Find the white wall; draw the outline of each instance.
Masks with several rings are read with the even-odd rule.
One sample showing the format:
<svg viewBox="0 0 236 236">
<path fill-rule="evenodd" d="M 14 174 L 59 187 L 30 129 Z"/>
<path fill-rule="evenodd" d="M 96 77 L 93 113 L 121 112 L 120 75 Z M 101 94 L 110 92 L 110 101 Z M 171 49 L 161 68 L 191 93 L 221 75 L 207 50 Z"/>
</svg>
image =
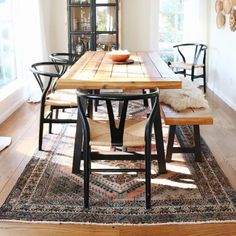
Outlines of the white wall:
<svg viewBox="0 0 236 236">
<path fill-rule="evenodd" d="M 122 49 L 126 49 L 131 51 L 140 50 L 138 51 L 151 50 L 157 48 L 157 44 L 158 40 L 157 36 L 158 32 L 157 15 L 153 15 L 153 10 L 156 10 L 156 14 L 159 9 L 153 6 L 158 6 L 158 0 L 122 0 L 122 23 L 121 27 L 122 31 Z M 156 35 L 156 42 L 153 42 L 153 39 Z"/>
<path fill-rule="evenodd" d="M 236 111 L 236 48 L 236 32 L 230 31 L 229 24 L 229 19 L 227 16 L 226 25 L 223 29 L 218 29 L 216 26 L 215 0 L 211 0 L 209 12 L 209 36 L 208 65 L 208 86 L 229 105 Z"/>
<path fill-rule="evenodd" d="M 66 52 L 68 51 L 67 22 L 67 1 L 65 0 L 41 0 L 44 1 L 43 6 L 43 12 L 45 19 L 44 25 L 46 36 L 46 42 L 48 49 L 48 53 L 62 52 Z"/>
<path fill-rule="evenodd" d="M 0 89 L 0 124 L 5 120 L 16 110 L 24 103 L 26 99 L 26 95 L 24 86 L 23 85 L 22 80 L 18 79 L 14 81 L 1 88 Z"/>
</svg>

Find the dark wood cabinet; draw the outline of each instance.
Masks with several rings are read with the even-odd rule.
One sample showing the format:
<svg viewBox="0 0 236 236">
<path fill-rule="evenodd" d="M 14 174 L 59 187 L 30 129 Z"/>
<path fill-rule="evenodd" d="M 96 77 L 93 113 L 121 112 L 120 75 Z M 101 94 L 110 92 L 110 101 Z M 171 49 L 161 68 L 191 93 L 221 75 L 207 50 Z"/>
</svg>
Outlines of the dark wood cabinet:
<svg viewBox="0 0 236 236">
<path fill-rule="evenodd" d="M 119 0 L 67 0 L 68 16 L 68 47 L 70 53 L 75 53 L 82 54 L 88 50 L 101 50 L 108 51 L 119 48 L 119 34 L 118 36 L 119 28 L 118 23 L 119 21 L 118 16 Z"/>
</svg>

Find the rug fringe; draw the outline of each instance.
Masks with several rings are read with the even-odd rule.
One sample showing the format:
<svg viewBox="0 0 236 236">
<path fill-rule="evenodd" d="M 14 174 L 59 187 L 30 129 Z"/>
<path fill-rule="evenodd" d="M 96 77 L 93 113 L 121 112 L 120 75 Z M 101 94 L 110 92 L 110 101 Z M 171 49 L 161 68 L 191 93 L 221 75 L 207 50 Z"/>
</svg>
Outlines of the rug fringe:
<svg viewBox="0 0 236 236">
<path fill-rule="evenodd" d="M 99 223 L 81 222 L 66 222 L 48 221 L 27 221 L 0 219 L 0 223 L 17 223 L 21 224 L 25 223 L 32 224 L 47 224 L 64 225 L 62 224 L 69 225 L 88 225 L 107 226 L 141 226 L 139 227 L 146 226 L 152 226 L 157 225 L 155 226 L 162 225 L 189 225 L 194 224 L 192 225 L 203 224 L 223 224 L 223 223 L 227 224 L 232 223 L 236 223 L 236 220 L 214 221 L 190 222 L 175 222 L 157 223 L 151 223 L 145 224 L 147 223 L 141 224 L 143 223 L 133 224 L 129 224 L 123 223 L 125 224 L 117 223 Z"/>
</svg>

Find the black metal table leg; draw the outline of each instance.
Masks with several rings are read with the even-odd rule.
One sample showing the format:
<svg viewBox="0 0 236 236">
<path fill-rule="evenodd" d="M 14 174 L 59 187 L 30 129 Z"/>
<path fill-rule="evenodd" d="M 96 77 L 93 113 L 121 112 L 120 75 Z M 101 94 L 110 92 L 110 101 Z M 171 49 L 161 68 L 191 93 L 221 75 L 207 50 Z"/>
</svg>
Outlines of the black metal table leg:
<svg viewBox="0 0 236 236">
<path fill-rule="evenodd" d="M 193 126 L 194 130 L 194 134 L 195 148 L 195 161 L 200 162 L 202 161 L 201 151 L 200 136 L 200 130 L 199 125 L 195 125 Z"/>
<path fill-rule="evenodd" d="M 171 162 L 172 158 L 173 149 L 174 143 L 174 139 L 176 130 L 176 126 L 175 125 L 171 125 L 169 128 L 168 139 L 166 158 L 167 163 L 168 162 Z"/>
</svg>

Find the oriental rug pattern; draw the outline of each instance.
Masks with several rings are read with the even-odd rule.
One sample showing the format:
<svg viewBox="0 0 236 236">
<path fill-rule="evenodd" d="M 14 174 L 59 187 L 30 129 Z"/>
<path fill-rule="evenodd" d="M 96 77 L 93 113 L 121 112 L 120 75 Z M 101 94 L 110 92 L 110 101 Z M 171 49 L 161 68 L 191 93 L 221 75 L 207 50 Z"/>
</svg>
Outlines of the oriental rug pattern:
<svg viewBox="0 0 236 236">
<path fill-rule="evenodd" d="M 202 140 L 202 147 L 203 163 L 195 163 L 192 154 L 174 154 L 172 163 L 167 163 L 168 174 L 158 175 L 156 163 L 152 164 L 152 207 L 149 211 L 145 209 L 145 199 L 144 176 L 136 173 L 97 173 L 91 175 L 90 194 L 90 210 L 83 209 L 83 174 L 75 175 L 71 173 L 72 157 L 75 127 L 71 125 L 64 125 L 58 134 L 48 134 L 44 139 L 46 151 L 36 152 L 27 166 L 10 194 L 0 210 L 0 219 L 4 220 L 65 222 L 115 224 L 147 224 L 201 222 L 222 221 L 236 221 L 236 193 L 219 167 L 206 143 Z M 186 126 L 178 129 L 178 140 L 181 145 L 191 145 L 192 129 Z M 97 161 L 93 164 L 101 168 L 111 166 L 121 167 L 125 165 L 134 166 L 142 166 L 142 161 L 125 163 L 121 161 Z M 164 135 L 167 136 L 167 127 L 163 127 Z"/>
</svg>

